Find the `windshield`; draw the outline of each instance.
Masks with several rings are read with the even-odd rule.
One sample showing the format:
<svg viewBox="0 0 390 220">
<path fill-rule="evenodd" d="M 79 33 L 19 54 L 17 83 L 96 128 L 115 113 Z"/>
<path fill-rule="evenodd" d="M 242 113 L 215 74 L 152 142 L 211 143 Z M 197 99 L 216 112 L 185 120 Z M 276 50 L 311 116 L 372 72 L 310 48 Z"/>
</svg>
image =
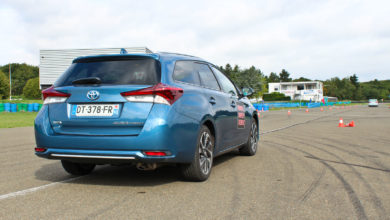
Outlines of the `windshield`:
<svg viewBox="0 0 390 220">
<path fill-rule="evenodd" d="M 160 80 L 161 75 L 160 70 L 160 63 L 154 59 L 148 58 L 110 57 L 101 57 L 103 58 L 85 59 L 81 59 L 71 65 L 59 79 L 54 84 L 55 87 L 66 86 L 72 85 L 73 81 L 84 78 L 97 77 L 101 80 L 100 84 L 117 85 L 152 85 L 157 84 Z"/>
</svg>

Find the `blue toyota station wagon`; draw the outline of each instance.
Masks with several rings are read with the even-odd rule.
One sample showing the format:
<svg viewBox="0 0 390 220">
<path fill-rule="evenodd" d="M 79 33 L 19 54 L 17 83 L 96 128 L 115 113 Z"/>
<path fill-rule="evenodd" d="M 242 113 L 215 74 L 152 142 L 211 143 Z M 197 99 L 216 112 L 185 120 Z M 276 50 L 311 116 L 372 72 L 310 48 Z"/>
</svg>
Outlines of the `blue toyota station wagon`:
<svg viewBox="0 0 390 220">
<path fill-rule="evenodd" d="M 256 111 L 246 96 L 254 91 L 247 87 L 241 91 L 214 65 L 200 58 L 187 55 L 168 53 L 130 54 L 124 52 L 119 54 L 90 56 L 76 58 L 71 65 L 51 87 L 43 91 L 44 105 L 35 120 L 36 155 L 44 158 L 61 160 L 63 168 L 72 175 L 84 175 L 92 172 L 96 165 L 109 164 L 115 165 L 124 164 L 135 164 L 139 170 L 154 170 L 157 166 L 169 163 L 177 165 L 185 179 L 195 181 L 204 181 L 210 176 L 214 157 L 238 148 L 242 155 L 254 155 L 257 150 L 259 120 Z"/>
</svg>

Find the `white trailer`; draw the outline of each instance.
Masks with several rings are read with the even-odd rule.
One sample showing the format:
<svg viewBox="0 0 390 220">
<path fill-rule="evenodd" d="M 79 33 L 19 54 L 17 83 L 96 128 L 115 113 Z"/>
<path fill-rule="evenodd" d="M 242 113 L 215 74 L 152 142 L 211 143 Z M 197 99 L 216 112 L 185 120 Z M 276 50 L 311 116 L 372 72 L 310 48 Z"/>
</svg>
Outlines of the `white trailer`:
<svg viewBox="0 0 390 220">
<path fill-rule="evenodd" d="M 120 54 L 121 49 L 125 49 L 129 53 L 151 53 L 153 52 L 146 47 L 126 47 L 122 48 L 111 48 L 71 49 L 56 49 L 40 50 L 39 78 L 40 85 L 41 89 L 47 88 L 54 84 L 57 79 L 71 64 L 74 59 L 81 56 L 99 55 L 106 54 Z"/>
</svg>

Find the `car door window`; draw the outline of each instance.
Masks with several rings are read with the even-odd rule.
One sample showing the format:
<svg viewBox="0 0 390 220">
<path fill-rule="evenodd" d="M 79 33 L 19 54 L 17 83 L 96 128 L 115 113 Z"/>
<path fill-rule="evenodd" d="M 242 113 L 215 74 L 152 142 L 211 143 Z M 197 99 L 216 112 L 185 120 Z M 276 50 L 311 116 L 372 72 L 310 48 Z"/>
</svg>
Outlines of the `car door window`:
<svg viewBox="0 0 390 220">
<path fill-rule="evenodd" d="M 202 86 L 206 87 L 207 88 L 218 90 L 220 90 L 220 88 L 216 79 L 213 73 L 208 66 L 209 65 L 198 63 L 195 64 L 200 77 Z"/>
<path fill-rule="evenodd" d="M 173 78 L 174 80 L 192 84 L 196 85 L 200 85 L 200 80 L 199 75 L 195 68 L 195 63 L 191 61 L 177 61 L 175 65 L 174 73 L 173 74 Z"/>
<path fill-rule="evenodd" d="M 214 73 L 217 78 L 220 85 L 222 89 L 225 93 L 229 93 L 235 96 L 237 96 L 237 91 L 234 85 L 224 74 L 214 67 L 213 66 L 211 67 Z"/>
</svg>

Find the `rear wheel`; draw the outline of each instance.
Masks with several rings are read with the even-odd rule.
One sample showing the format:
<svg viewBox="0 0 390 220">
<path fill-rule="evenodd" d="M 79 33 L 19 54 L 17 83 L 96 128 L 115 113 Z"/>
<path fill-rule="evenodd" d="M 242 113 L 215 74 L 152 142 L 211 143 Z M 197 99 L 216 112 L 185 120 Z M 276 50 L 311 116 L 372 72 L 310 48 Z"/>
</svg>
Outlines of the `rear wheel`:
<svg viewBox="0 0 390 220">
<path fill-rule="evenodd" d="M 181 171 L 183 176 L 186 180 L 197 181 L 203 181 L 207 180 L 211 172 L 213 162 L 214 138 L 210 131 L 206 126 L 202 126 L 200 133 L 198 137 L 197 146 L 194 158 L 192 164 L 185 164 L 181 165 Z"/>
<path fill-rule="evenodd" d="M 247 142 L 244 146 L 239 149 L 241 155 L 251 156 L 255 155 L 257 151 L 258 137 L 258 133 L 257 124 L 255 120 L 256 119 L 252 119 L 249 137 Z"/>
<path fill-rule="evenodd" d="M 94 164 L 90 164 L 76 163 L 64 160 L 61 160 L 62 165 L 65 170 L 69 173 L 73 175 L 78 175 L 76 176 L 84 175 L 88 174 L 92 172 L 96 165 Z"/>
</svg>

